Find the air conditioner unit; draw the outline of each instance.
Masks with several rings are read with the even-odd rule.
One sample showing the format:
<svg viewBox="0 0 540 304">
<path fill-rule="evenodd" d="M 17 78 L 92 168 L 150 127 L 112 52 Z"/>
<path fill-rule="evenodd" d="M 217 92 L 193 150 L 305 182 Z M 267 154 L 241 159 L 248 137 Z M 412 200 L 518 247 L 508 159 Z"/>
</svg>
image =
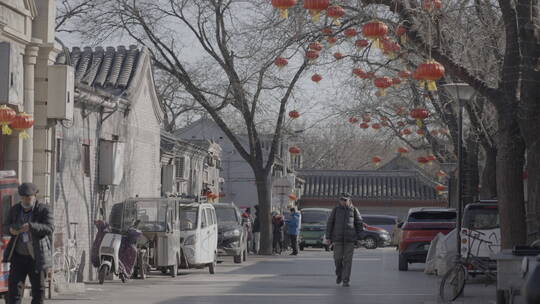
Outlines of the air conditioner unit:
<svg viewBox="0 0 540 304">
<path fill-rule="evenodd" d="M 116 141 L 105 140 L 101 140 L 99 150 L 99 185 L 120 185 L 123 178 L 124 170 L 124 157 L 125 143 Z"/>
<path fill-rule="evenodd" d="M 48 67 L 48 81 L 47 114 L 47 118 L 66 120 L 72 120 L 73 116 L 74 100 L 74 70 L 72 66 L 66 65 L 52 65 Z"/>
<path fill-rule="evenodd" d="M 23 101 L 24 78 L 23 57 L 19 49 L 12 44 L 7 42 L 0 42 L 0 104 L 21 105 Z"/>
</svg>

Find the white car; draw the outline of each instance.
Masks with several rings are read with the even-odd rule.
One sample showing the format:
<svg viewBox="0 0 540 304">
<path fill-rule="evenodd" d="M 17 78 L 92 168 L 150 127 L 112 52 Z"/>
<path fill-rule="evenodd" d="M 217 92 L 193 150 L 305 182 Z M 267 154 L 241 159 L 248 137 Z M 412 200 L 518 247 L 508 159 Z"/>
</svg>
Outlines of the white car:
<svg viewBox="0 0 540 304">
<path fill-rule="evenodd" d="M 214 274 L 217 261 L 218 227 L 216 215 L 214 207 L 208 203 L 193 203 L 191 204 L 184 204 L 180 205 L 181 245 L 181 263 L 180 267 L 184 269 L 195 268 L 201 268 L 208 267 L 210 274 Z"/>
<path fill-rule="evenodd" d="M 499 253 L 501 249 L 501 245 L 500 241 L 501 237 L 499 222 L 499 215 L 497 203 L 491 202 L 481 202 L 467 205 L 464 211 L 463 220 L 463 227 L 460 232 L 461 236 L 461 252 L 462 256 L 466 257 L 470 255 L 495 263 L 492 259 L 492 255 Z"/>
</svg>

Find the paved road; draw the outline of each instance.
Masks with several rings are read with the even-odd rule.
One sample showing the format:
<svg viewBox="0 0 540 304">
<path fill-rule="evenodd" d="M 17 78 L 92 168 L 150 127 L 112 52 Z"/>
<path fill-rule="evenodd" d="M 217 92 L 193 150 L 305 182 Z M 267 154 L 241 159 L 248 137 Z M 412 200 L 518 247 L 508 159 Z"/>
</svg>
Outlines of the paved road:
<svg viewBox="0 0 540 304">
<path fill-rule="evenodd" d="M 52 304 L 80 303 L 95 304 L 111 303 L 118 304 L 171 304 L 182 303 L 199 304 L 232 303 L 238 304 L 315 303 L 368 303 L 372 304 L 385 303 L 415 304 L 422 303 L 426 304 L 437 303 L 436 291 L 438 287 L 438 279 L 423 274 L 423 264 L 412 264 L 409 272 L 398 272 L 397 267 L 397 256 L 394 248 L 373 250 L 360 249 L 356 251 L 350 289 L 336 285 L 333 273 L 333 263 L 330 253 L 318 250 L 306 250 L 299 256 L 250 257 L 248 262 L 239 266 L 233 264 L 227 259 L 225 263 L 218 265 L 217 275 L 209 275 L 206 270 L 197 270 L 185 272 L 175 279 L 155 273 L 146 281 L 134 280 L 125 285 L 117 281 L 107 282 L 103 285 L 87 284 L 87 293 L 80 295 L 65 295 L 60 299 L 46 302 Z M 488 297 L 466 298 L 456 303 L 491 303 L 489 295 L 494 293 L 488 289 L 485 293 Z M 475 291 L 484 289 L 476 287 Z"/>
</svg>

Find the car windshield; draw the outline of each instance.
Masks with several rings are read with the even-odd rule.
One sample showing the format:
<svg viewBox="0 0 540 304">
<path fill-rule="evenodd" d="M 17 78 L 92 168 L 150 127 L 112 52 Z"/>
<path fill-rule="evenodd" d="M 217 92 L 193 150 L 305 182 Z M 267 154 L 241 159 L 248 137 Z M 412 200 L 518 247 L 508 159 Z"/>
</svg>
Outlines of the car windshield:
<svg viewBox="0 0 540 304">
<path fill-rule="evenodd" d="M 138 228 L 144 231 L 166 231 L 166 223 L 167 205 L 163 204 L 158 204 L 158 202 L 137 202 L 137 218 L 140 222 Z"/>
<path fill-rule="evenodd" d="M 450 211 L 421 211 L 419 212 L 414 212 L 409 215 L 408 222 L 456 222 L 456 212 Z"/>
<path fill-rule="evenodd" d="M 329 214 L 328 212 L 314 211 L 303 211 L 302 214 L 302 222 L 308 224 L 313 224 L 326 223 L 328 218 Z"/>
<path fill-rule="evenodd" d="M 181 230 L 186 231 L 194 230 L 197 228 L 198 216 L 198 212 L 199 208 L 197 207 L 181 207 L 180 210 L 180 220 Z"/>
<path fill-rule="evenodd" d="M 226 207 L 226 208 L 221 207 L 217 207 L 215 208 L 218 221 L 219 222 L 238 222 L 237 213 L 235 209 Z"/>
<path fill-rule="evenodd" d="M 495 206 L 491 208 L 473 208 L 465 210 L 464 219 L 464 227 L 469 229 L 478 230 L 483 230 L 499 228 L 499 215 L 498 210 Z"/>
</svg>

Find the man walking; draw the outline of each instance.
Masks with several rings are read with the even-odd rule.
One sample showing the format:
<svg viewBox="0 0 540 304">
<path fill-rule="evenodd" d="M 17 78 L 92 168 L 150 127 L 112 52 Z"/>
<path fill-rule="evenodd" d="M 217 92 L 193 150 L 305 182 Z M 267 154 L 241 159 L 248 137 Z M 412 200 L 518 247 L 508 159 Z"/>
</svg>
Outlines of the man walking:
<svg viewBox="0 0 540 304">
<path fill-rule="evenodd" d="M 298 255 L 298 235 L 300 234 L 301 218 L 301 213 L 297 212 L 295 207 L 291 207 L 290 210 L 291 214 L 287 220 L 287 231 L 291 245 L 293 251 L 291 255 Z"/>
<path fill-rule="evenodd" d="M 344 192 L 340 198 L 339 205 L 334 208 L 328 219 L 326 234 L 328 244 L 334 246 L 334 258 L 337 278 L 335 283 L 340 284 L 343 282 L 343 287 L 349 287 L 350 276 L 355 246 L 363 229 L 363 225 L 361 216 L 359 212 L 352 204 L 350 194 Z"/>
<path fill-rule="evenodd" d="M 22 183 L 19 188 L 18 191 L 21 198 L 21 202 L 13 206 L 10 210 L 5 224 L 5 228 L 12 236 L 4 253 L 4 262 L 11 262 L 8 283 L 8 289 L 7 304 L 19 304 L 21 303 L 25 285 L 26 277 L 29 276 L 32 289 L 32 304 L 40 304 L 44 303 L 45 293 L 45 280 L 46 272 L 52 265 L 51 239 L 54 228 L 53 217 L 47 205 L 39 203 L 36 199 L 36 195 L 38 191 L 37 187 L 31 183 Z"/>
</svg>

